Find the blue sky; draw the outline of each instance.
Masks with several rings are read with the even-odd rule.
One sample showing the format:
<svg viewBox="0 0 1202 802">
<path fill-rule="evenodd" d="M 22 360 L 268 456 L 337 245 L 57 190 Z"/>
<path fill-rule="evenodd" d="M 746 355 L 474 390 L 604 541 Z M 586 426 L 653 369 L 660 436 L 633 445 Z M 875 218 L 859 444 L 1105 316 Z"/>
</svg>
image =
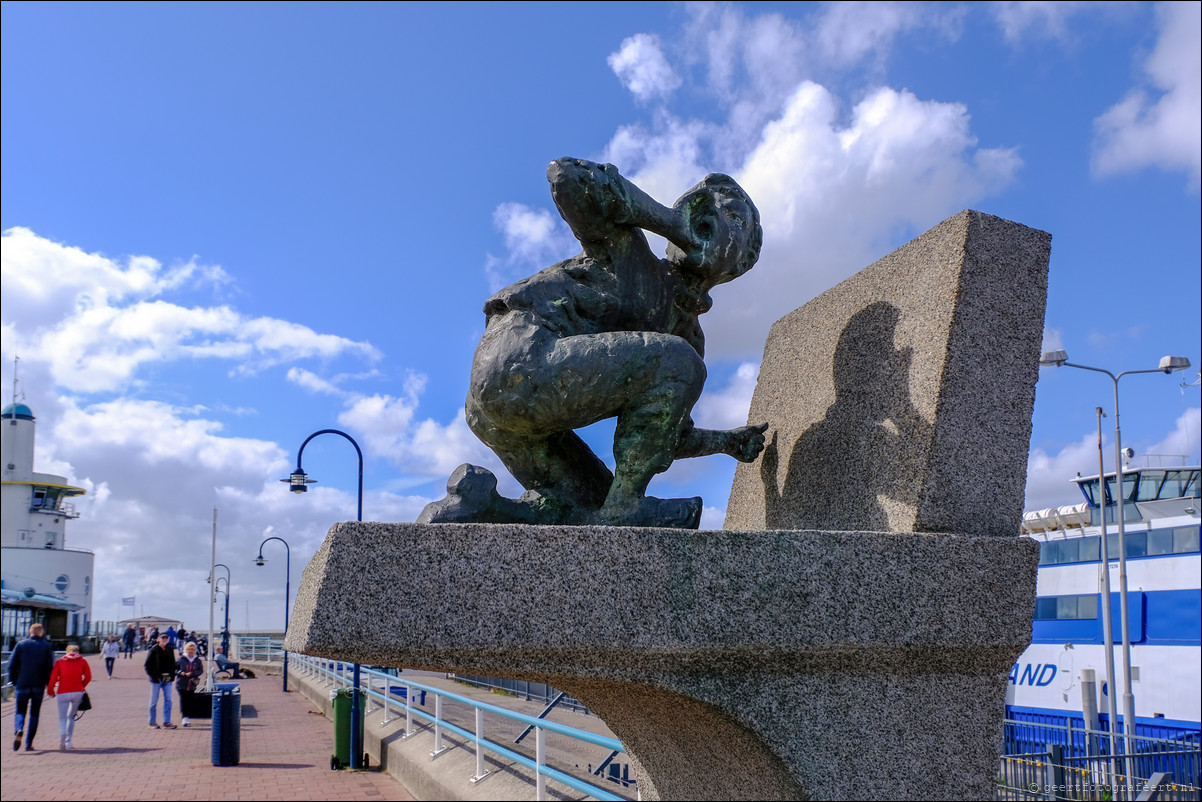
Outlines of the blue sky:
<svg viewBox="0 0 1202 802">
<path fill-rule="evenodd" d="M 732 173 L 754 197 L 766 226 L 763 256 L 752 273 L 715 291 L 715 308 L 704 317 L 711 375 L 695 417 L 713 427 L 743 424 L 768 326 L 785 313 L 963 208 L 981 210 L 1053 233 L 1045 341 L 1079 362 L 1119 370 L 1153 367 L 1165 353 L 1200 361 L 1200 7 L 1199 3 L 282 4 L 4 3 L 2 14 L 2 355 L 5 404 L 19 355 L 20 391 L 39 419 L 37 470 L 62 474 L 88 489 L 67 544 L 97 552 L 96 619 L 121 616 L 120 597 L 137 595 L 139 609 L 204 625 L 212 509 L 219 508 L 218 561 L 231 565 L 235 627 L 282 624 L 283 550 L 270 543 L 264 569 L 251 563 L 263 538 L 282 535 L 291 545 L 293 585 L 332 522 L 354 518 L 356 458 L 345 440 L 322 436 L 305 449 L 305 469 L 320 482 L 303 498 L 280 486 L 307 434 L 328 427 L 351 433 L 366 451 L 365 519 L 411 521 L 461 461 L 499 467 L 461 419 L 469 367 L 490 292 L 578 250 L 549 199 L 545 164 L 563 154 L 612 162 L 660 201 L 669 203 L 709 171 Z M 1095 466 L 1094 406 L 1112 409 L 1111 383 L 1084 371 L 1043 369 L 1037 389 L 1027 508 L 1076 502 L 1067 477 Z M 1132 377 L 1121 383 L 1124 446 L 1199 459 L 1199 395 L 1196 371 Z M 704 496 L 704 526 L 720 527 L 734 466 L 729 458 L 713 457 L 676 466 L 652 487 L 657 496 Z M 607 428 L 589 434 L 608 460 Z"/>
</svg>

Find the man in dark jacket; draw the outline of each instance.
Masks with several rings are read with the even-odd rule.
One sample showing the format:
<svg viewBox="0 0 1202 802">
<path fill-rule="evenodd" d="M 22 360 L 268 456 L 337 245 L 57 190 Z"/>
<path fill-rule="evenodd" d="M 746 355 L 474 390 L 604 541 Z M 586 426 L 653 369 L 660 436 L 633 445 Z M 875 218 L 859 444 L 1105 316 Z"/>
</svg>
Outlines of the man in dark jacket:
<svg viewBox="0 0 1202 802">
<path fill-rule="evenodd" d="M 134 624 L 130 623 L 127 627 L 122 636 L 123 648 L 123 652 L 126 659 L 132 659 L 134 648 L 137 637 L 137 631 Z"/>
<path fill-rule="evenodd" d="M 175 649 L 171 647 L 169 637 L 165 632 L 158 636 L 158 643 L 150 649 L 144 666 L 151 683 L 151 692 L 149 710 L 149 728 L 159 729 L 156 719 L 158 697 L 161 692 L 163 698 L 163 728 L 175 729 L 176 725 L 171 722 L 172 698 L 172 687 L 176 671 Z"/>
<path fill-rule="evenodd" d="M 30 637 L 19 642 L 11 655 L 9 677 L 16 690 L 17 711 L 14 720 L 14 731 L 13 750 L 18 751 L 23 735 L 27 751 L 33 751 L 33 741 L 37 731 L 41 704 L 54 662 L 53 646 L 44 638 L 44 628 L 39 622 L 30 626 Z"/>
</svg>

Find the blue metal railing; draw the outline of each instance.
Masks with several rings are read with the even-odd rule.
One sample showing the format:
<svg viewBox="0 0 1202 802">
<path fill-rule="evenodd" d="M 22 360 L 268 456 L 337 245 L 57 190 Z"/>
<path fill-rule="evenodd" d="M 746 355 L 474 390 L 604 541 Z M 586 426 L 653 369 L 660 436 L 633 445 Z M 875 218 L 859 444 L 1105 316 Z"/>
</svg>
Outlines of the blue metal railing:
<svg viewBox="0 0 1202 802">
<path fill-rule="evenodd" d="M 470 780 L 477 781 L 490 773 L 484 768 L 483 753 L 490 752 L 534 771 L 536 779 L 536 800 L 546 800 L 545 778 L 550 778 L 572 789 L 601 800 L 624 800 L 621 796 L 546 765 L 545 733 L 551 732 L 606 749 L 611 752 L 626 753 L 619 740 L 520 713 L 377 670 L 363 668 L 361 672 L 361 691 L 369 698 L 380 702 L 385 711 L 385 722 L 390 721 L 390 707 L 405 710 L 405 738 L 417 734 L 412 725 L 414 716 L 433 725 L 434 747 L 431 757 L 443 752 L 442 737 L 444 731 L 458 735 L 473 742 L 476 747 L 476 772 Z M 483 713 L 504 717 L 534 728 L 536 735 L 535 759 L 483 738 Z M 303 675 L 327 677 L 327 684 L 352 684 L 345 674 L 351 664 L 302 655 L 293 655 Z M 475 711 L 475 733 L 447 721 L 442 715 L 442 703 L 444 699 L 460 703 Z M 435 710 L 433 715 L 412 704 L 415 690 L 434 697 Z M 405 701 L 400 701 L 392 693 L 376 691 L 372 679 L 383 679 L 386 688 L 395 684 L 406 688 Z"/>
<path fill-rule="evenodd" d="M 1164 772 L 1170 778 L 1168 786 L 1160 789 L 1158 799 L 1197 799 L 1202 778 L 1202 751 L 1197 734 L 1170 739 L 1139 736 L 1128 739 L 1123 734 L 1116 737 L 1117 752 L 1110 755 L 1109 731 L 1088 729 L 1070 718 L 1065 725 L 1058 724 L 1065 718 L 1058 715 L 1036 716 L 1026 715 L 1024 720 L 1006 719 L 1004 751 L 999 777 L 998 799 L 1094 799 L 1111 798 L 1134 799 L 1148 784 L 1150 779 Z"/>
<path fill-rule="evenodd" d="M 545 705 L 550 704 L 561 692 L 554 688 L 543 683 L 509 679 L 488 677 L 455 673 L 452 677 L 457 681 L 483 688 L 494 689 L 528 701 L 539 702 Z M 558 707 L 582 714 L 591 714 L 585 705 L 569 695 L 563 694 L 557 703 Z"/>
</svg>

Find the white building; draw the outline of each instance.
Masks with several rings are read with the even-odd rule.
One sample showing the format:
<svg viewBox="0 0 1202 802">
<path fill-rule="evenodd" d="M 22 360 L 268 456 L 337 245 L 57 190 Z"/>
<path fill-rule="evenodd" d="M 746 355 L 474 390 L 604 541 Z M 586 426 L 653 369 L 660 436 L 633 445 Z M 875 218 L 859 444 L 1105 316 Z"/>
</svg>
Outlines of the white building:
<svg viewBox="0 0 1202 802">
<path fill-rule="evenodd" d="M 30 622 L 42 621 L 51 640 L 61 640 L 86 633 L 91 619 L 94 557 L 91 551 L 66 548 L 66 523 L 78 515 L 69 499 L 85 494 L 85 489 L 69 485 L 65 477 L 33 471 L 36 421 L 28 405 L 14 402 L 0 411 L 0 458 L 3 466 L 0 523 L 2 554 L 0 561 L 4 644 L 7 648 L 13 636 L 25 636 Z"/>
</svg>

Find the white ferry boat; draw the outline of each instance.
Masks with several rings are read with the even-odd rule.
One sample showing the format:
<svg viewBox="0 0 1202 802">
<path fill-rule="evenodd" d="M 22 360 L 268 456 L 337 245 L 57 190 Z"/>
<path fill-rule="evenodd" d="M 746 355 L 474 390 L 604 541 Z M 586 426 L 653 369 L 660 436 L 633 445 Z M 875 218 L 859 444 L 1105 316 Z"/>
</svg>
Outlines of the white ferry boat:
<svg viewBox="0 0 1202 802">
<path fill-rule="evenodd" d="M 1026 513 L 1022 533 L 1042 543 L 1032 641 L 1010 673 L 1006 717 L 1038 727 L 1084 727 L 1089 700 L 1096 700 L 1101 729 L 1110 730 L 1109 694 L 1115 693 L 1117 713 L 1122 723 L 1124 686 L 1119 571 L 1119 547 L 1116 514 L 1119 489 L 1113 472 L 1100 476 L 1078 476 L 1075 480 L 1086 500 L 1080 504 Z M 1122 482 L 1128 598 L 1131 679 L 1137 736 L 1197 742 L 1202 731 L 1202 557 L 1200 553 L 1200 468 L 1188 467 L 1123 467 Z M 1107 684 L 1102 608 L 1104 571 L 1109 571 L 1111 623 L 1116 689 Z M 1109 565 L 1102 566 L 1101 536 L 1104 519 Z M 1082 685 L 1083 670 L 1092 669 L 1096 681 Z"/>
</svg>

